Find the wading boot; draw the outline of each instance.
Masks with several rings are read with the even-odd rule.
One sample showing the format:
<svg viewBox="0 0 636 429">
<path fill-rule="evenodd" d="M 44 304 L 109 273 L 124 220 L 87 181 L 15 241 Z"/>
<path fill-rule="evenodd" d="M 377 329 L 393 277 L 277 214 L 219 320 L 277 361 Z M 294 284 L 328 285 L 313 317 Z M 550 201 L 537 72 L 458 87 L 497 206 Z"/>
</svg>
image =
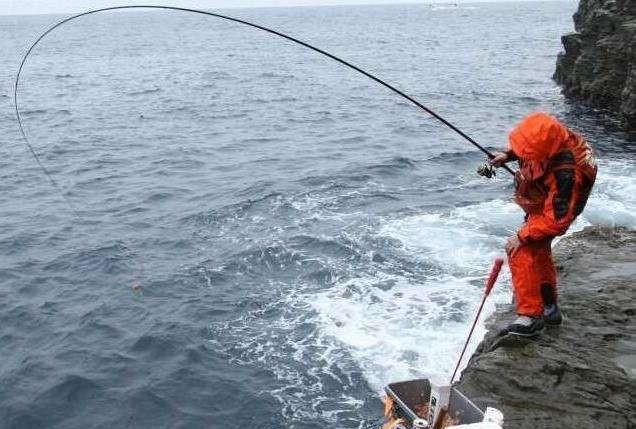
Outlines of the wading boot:
<svg viewBox="0 0 636 429">
<path fill-rule="evenodd" d="M 544 306 L 543 317 L 545 324 L 550 325 L 556 326 L 561 324 L 563 320 L 563 316 L 561 311 L 557 304 L 553 304 L 548 306 Z"/>
<path fill-rule="evenodd" d="M 548 283 L 541 284 L 541 293 L 544 305 L 543 316 L 543 320 L 545 324 L 552 325 L 559 325 L 562 323 L 563 317 L 560 309 L 557 304 L 557 299 L 555 287 Z"/>
<path fill-rule="evenodd" d="M 544 327 L 544 322 L 542 317 L 535 318 L 526 316 L 519 316 L 515 321 L 498 333 L 501 335 L 514 335 L 524 337 L 533 337 L 539 335 Z"/>
</svg>

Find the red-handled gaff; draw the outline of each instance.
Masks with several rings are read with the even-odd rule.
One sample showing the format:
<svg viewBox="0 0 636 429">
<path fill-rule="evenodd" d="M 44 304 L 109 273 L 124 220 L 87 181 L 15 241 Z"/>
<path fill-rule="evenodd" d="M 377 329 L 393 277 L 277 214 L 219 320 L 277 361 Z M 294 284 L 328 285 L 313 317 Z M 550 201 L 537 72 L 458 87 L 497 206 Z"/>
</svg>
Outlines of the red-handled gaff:
<svg viewBox="0 0 636 429">
<path fill-rule="evenodd" d="M 485 292 L 473 323 L 468 335 L 468 337 L 464 345 L 454 371 L 450 380 L 450 385 L 452 385 L 470 340 L 481 313 L 486 300 L 494 286 L 504 262 L 503 258 L 497 258 L 494 262 L 492 269 L 486 283 Z"/>
</svg>

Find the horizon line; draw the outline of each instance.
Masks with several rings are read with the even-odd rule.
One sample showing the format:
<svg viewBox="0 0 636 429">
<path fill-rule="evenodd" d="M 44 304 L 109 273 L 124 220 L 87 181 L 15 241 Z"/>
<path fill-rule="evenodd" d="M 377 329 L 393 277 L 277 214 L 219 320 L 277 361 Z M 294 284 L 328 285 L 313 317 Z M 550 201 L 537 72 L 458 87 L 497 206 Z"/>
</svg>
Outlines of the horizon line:
<svg viewBox="0 0 636 429">
<path fill-rule="evenodd" d="M 407 1 L 402 0 L 397 2 L 377 3 L 342 3 L 326 4 L 274 5 L 246 6 L 224 6 L 208 8 L 202 8 L 190 7 L 190 9 L 198 9 L 203 11 L 222 10 L 264 9 L 305 8 L 340 7 L 352 6 L 357 7 L 372 7 L 389 6 L 412 5 L 453 5 L 458 7 L 465 5 L 491 3 L 557 3 L 570 2 L 574 3 L 578 0 L 471 0 L 467 1 L 457 0 L 419 0 Z M 55 16 L 66 15 L 70 16 L 93 10 L 106 8 L 112 6 L 103 6 L 94 8 L 78 9 L 71 11 L 49 12 L 39 13 L 35 12 L 31 13 L 0 13 L 0 17 L 15 16 L 13 17 L 28 16 Z M 114 5 L 111 7 L 140 6 L 168 6 L 170 5 L 149 3 L 141 4 L 126 4 Z M 132 13 L 132 10 L 127 11 Z"/>
</svg>

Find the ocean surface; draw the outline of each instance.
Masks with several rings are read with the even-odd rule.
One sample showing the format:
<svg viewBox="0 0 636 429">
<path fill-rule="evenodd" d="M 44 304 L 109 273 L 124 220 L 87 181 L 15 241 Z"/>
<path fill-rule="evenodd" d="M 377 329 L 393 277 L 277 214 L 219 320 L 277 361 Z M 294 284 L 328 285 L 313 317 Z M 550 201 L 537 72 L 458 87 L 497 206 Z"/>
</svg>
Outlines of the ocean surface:
<svg viewBox="0 0 636 429">
<path fill-rule="evenodd" d="M 418 377 L 448 380 L 482 293 L 483 282 L 492 261 L 523 217 L 511 200 L 512 183 L 505 171 L 490 181 L 474 174 L 484 157 L 455 134 L 374 82 L 310 51 L 258 31 L 208 17 L 177 12 L 139 11 L 91 15 L 59 29 L 39 44 L 26 65 L 20 87 L 20 105 L 29 139 L 80 215 L 76 217 L 40 171 L 21 141 L 12 107 L 13 74 L 31 41 L 61 16 L 0 16 L 0 428 L 376 428 L 380 420 L 382 387 L 388 382 Z M 551 79 L 562 34 L 571 31 L 575 2 L 478 4 L 455 7 L 419 5 L 238 9 L 223 12 L 276 28 L 337 54 L 415 96 L 489 148 L 504 147 L 508 130 L 530 111 L 548 110 L 587 136 L 597 150 L 601 174 L 588 207 L 574 229 L 593 223 L 636 226 L 636 150 L 610 119 L 566 102 Z M 485 312 L 510 301 L 509 277 L 504 273 Z M 481 323 L 471 349 L 485 333 Z"/>
</svg>

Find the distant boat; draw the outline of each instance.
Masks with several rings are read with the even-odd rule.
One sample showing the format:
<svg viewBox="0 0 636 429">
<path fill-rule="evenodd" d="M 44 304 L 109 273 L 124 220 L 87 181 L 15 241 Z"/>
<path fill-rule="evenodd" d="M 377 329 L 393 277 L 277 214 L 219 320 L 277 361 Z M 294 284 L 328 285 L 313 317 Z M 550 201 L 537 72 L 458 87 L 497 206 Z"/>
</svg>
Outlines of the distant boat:
<svg viewBox="0 0 636 429">
<path fill-rule="evenodd" d="M 431 10 L 439 10 L 454 9 L 459 8 L 459 4 L 457 3 L 441 3 L 439 4 L 430 4 L 429 6 Z"/>
</svg>

